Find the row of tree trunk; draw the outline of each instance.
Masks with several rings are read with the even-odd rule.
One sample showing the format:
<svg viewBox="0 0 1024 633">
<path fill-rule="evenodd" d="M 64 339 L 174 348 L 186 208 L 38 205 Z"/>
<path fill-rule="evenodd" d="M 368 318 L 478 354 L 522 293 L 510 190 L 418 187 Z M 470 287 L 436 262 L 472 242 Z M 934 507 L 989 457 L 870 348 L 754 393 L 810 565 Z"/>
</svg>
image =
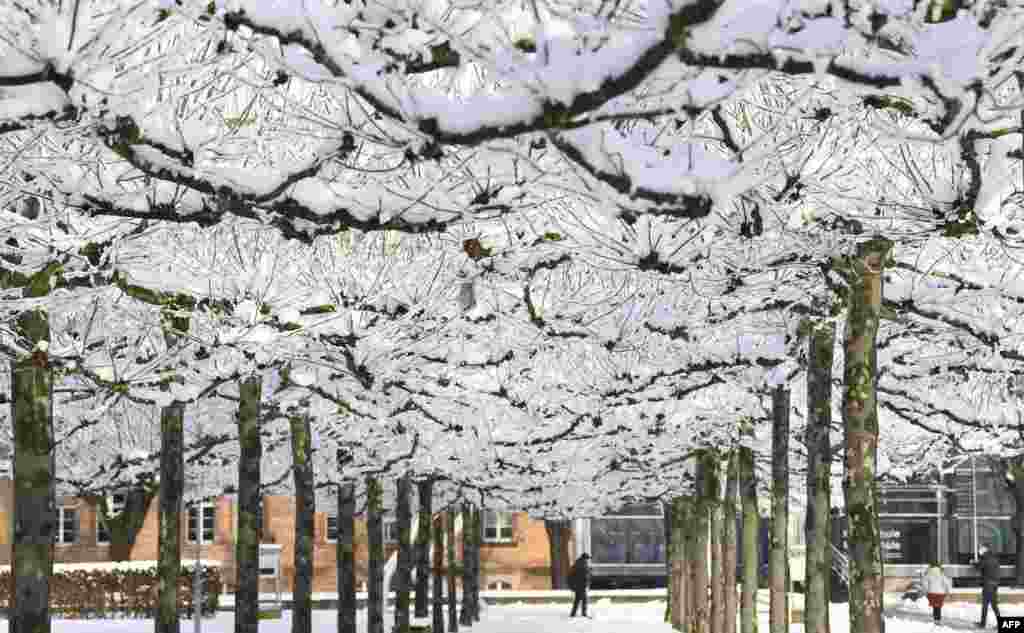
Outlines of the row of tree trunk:
<svg viewBox="0 0 1024 633">
<path fill-rule="evenodd" d="M 668 538 L 668 566 L 669 572 L 667 616 L 674 629 L 692 633 L 735 633 L 737 604 L 736 581 L 737 541 L 736 536 L 736 505 L 733 499 L 738 488 L 741 471 L 737 456 L 729 456 L 724 493 L 722 489 L 721 454 L 705 449 L 698 457 L 695 471 L 694 494 L 674 497 L 666 512 L 666 531 Z M 753 560 L 755 575 L 757 556 L 755 539 Z M 751 561 L 751 556 L 744 551 L 744 560 Z M 744 601 L 749 586 L 744 582 Z"/>
<path fill-rule="evenodd" d="M 238 569 L 235 610 L 235 633 L 258 632 L 259 532 L 262 498 L 259 487 L 262 446 L 259 432 L 260 378 L 254 377 L 241 383 L 238 422 L 241 451 L 239 462 L 239 526 L 236 554 Z M 164 409 L 162 417 L 163 442 L 160 499 L 160 604 L 157 616 L 157 631 L 178 631 L 176 580 L 180 561 L 176 519 L 181 507 L 183 477 L 182 430 L 184 404 L 174 403 Z M 408 631 L 412 569 L 416 568 L 415 617 L 428 617 L 433 481 L 428 478 L 416 484 L 419 498 L 419 527 L 416 542 L 411 543 L 411 480 L 407 474 L 398 480 L 397 525 L 399 532 L 398 562 L 395 574 L 396 604 L 394 631 L 401 633 Z M 296 508 L 296 542 L 294 568 L 292 633 L 312 633 L 313 528 L 315 513 L 315 496 L 311 457 L 309 418 L 297 416 L 291 422 Z M 462 574 L 463 597 L 461 617 L 455 618 L 456 600 L 442 597 L 443 527 L 448 530 L 448 597 L 455 596 L 455 513 L 439 516 L 433 544 L 435 549 L 434 620 L 444 631 L 444 601 L 449 602 L 449 631 L 479 620 L 480 509 L 463 505 Z M 353 481 L 338 486 L 337 588 L 339 595 L 337 626 L 339 633 L 356 633 L 355 527 L 356 487 Z M 384 567 L 382 485 L 374 476 L 366 478 L 369 557 L 368 566 L 368 632 L 384 633 Z M 338 453 L 339 471 L 347 457 Z"/>
<path fill-rule="evenodd" d="M 884 266 L 893 244 L 879 238 L 862 244 L 839 272 L 847 279 L 843 409 L 845 461 L 844 489 L 849 527 L 851 632 L 882 633 L 882 567 L 878 522 L 878 494 L 875 475 L 878 439 L 876 338 L 880 316 Z M 11 618 L 13 631 L 49 632 L 49 592 L 55 512 L 52 412 L 52 373 L 48 363 L 49 320 L 43 310 L 29 310 L 18 316 L 17 330 L 38 347 L 30 356 L 12 361 L 15 493 L 15 525 L 12 557 L 16 580 Z M 694 633 L 731 633 L 735 626 L 735 564 L 735 540 L 727 534 L 735 524 L 734 493 L 721 494 L 720 472 L 723 456 L 707 450 L 699 457 L 693 495 L 674 498 L 668 519 L 671 575 L 668 615 L 676 628 Z M 829 497 L 831 398 L 830 388 L 834 329 L 826 321 L 811 328 L 808 380 L 808 476 L 806 629 L 815 633 L 828 632 L 828 591 L 830 571 Z M 236 633 L 255 633 L 258 619 L 258 529 L 261 444 L 259 430 L 260 379 L 255 377 L 241 383 L 238 422 L 240 443 L 239 480 L 238 599 L 236 603 Z M 178 633 L 177 582 L 181 558 L 178 534 L 184 483 L 183 426 L 186 403 L 175 401 L 161 409 L 162 454 L 160 462 L 158 600 L 155 633 Z M 309 419 L 299 415 L 291 423 L 297 507 L 293 633 L 311 632 L 312 546 L 314 506 Z M 786 552 L 789 396 L 781 387 L 773 395 L 774 428 L 771 560 L 771 631 L 785 631 L 785 591 L 789 586 Z M 742 499 L 744 564 L 740 608 L 742 633 L 756 631 L 755 593 L 757 585 L 757 511 L 753 453 L 743 445 L 728 457 L 726 492 L 738 489 Z M 420 488 L 423 532 L 414 557 L 409 542 L 408 477 L 400 482 L 399 516 L 402 534 L 396 624 L 399 633 L 408 629 L 409 569 L 415 560 L 418 571 L 416 614 L 426 615 L 429 486 Z M 338 547 L 339 631 L 354 631 L 355 593 L 353 543 L 354 484 L 339 486 L 339 532 Z M 367 480 L 369 543 L 369 633 L 383 633 L 383 544 L 380 483 L 372 477 Z M 456 622 L 454 598 L 449 600 L 449 631 L 479 619 L 479 509 L 463 506 L 463 609 Z M 454 596 L 454 526 L 448 513 L 448 596 Z M 187 317 L 168 313 L 168 344 L 189 327 Z M 553 566 L 561 559 L 552 548 Z"/>
<path fill-rule="evenodd" d="M 849 528 L 850 630 L 855 633 L 884 633 L 883 600 L 883 572 L 879 532 L 879 498 L 876 473 L 879 428 L 877 410 L 877 335 L 880 319 L 885 267 L 893 243 L 877 237 L 859 245 L 855 255 L 837 261 L 834 270 L 845 279 L 846 329 L 842 340 L 845 358 L 842 406 L 844 437 L 844 492 Z M 756 590 L 758 583 L 758 512 L 753 450 L 743 445 L 729 455 L 725 496 L 719 499 L 718 471 L 722 457 L 707 449 L 697 459 L 694 495 L 674 498 L 665 519 L 669 546 L 669 598 L 666 615 L 675 629 L 693 633 L 731 633 L 735 626 L 734 536 L 728 532 L 734 525 L 736 487 L 742 499 L 742 542 L 743 558 L 740 633 L 756 633 Z M 832 565 L 831 480 L 832 372 L 836 330 L 832 320 L 821 319 L 804 324 L 807 337 L 807 420 L 805 431 L 808 467 L 806 481 L 807 509 L 804 528 L 806 546 L 804 628 L 809 633 L 828 633 Z M 770 542 L 769 547 L 769 620 L 771 633 L 789 631 L 787 595 L 791 585 L 788 566 L 788 524 L 790 397 L 784 385 L 772 390 L 773 427 Z M 709 522 L 711 534 L 722 534 L 722 541 L 708 540 Z"/>
<path fill-rule="evenodd" d="M 433 516 L 431 511 L 433 483 L 429 478 L 416 484 L 420 500 L 417 539 L 412 542 L 411 479 L 407 474 L 398 480 L 396 517 L 399 536 L 397 565 L 394 577 L 395 593 L 394 633 L 408 633 L 410 626 L 410 592 L 415 590 L 413 615 L 417 618 L 431 618 L 433 631 L 445 631 L 445 606 L 447 602 L 447 630 L 456 633 L 460 624 L 468 627 L 480 619 L 479 599 L 480 561 L 479 535 L 480 509 L 464 504 L 461 511 L 463 523 L 461 542 L 457 543 L 455 526 L 456 512 L 451 511 Z M 337 587 L 339 595 L 338 633 L 356 633 L 356 568 L 353 543 L 355 519 L 355 484 L 347 483 L 339 487 L 339 525 L 337 567 Z M 383 633 L 385 603 L 383 529 L 380 480 L 370 476 L 367 480 L 367 512 L 369 555 L 368 566 L 368 633 Z M 456 575 L 462 569 L 462 608 L 457 618 Z M 457 547 L 461 547 L 462 568 L 457 565 Z M 444 542 L 448 542 L 446 571 Z M 416 571 L 415 587 L 411 581 L 414 567 Z M 446 593 L 444 583 L 445 574 L 448 580 Z M 429 564 L 433 549 L 433 567 Z"/>
<path fill-rule="evenodd" d="M 738 605 L 741 633 L 756 633 L 756 596 L 759 566 L 757 486 L 753 449 L 741 446 L 726 456 L 709 449 L 700 451 L 696 460 L 694 495 L 675 497 L 665 516 L 669 548 L 668 618 L 675 629 L 691 633 L 735 633 Z M 828 583 L 831 571 L 829 505 L 830 447 L 829 443 L 830 407 L 818 408 L 806 431 L 811 470 L 808 480 L 809 509 L 807 523 L 807 579 L 808 586 L 806 630 L 816 633 L 828 632 Z M 790 393 L 781 387 L 772 390 L 772 417 L 773 421 L 771 507 L 769 538 L 769 633 L 787 633 L 790 627 L 788 597 L 791 585 L 788 566 Z M 743 567 L 740 582 L 742 594 L 737 602 L 737 496 L 741 496 Z M 808 374 L 811 399 L 830 389 L 830 374 L 819 371 Z M 835 330 L 826 328 L 810 344 L 818 346 L 818 368 L 823 367 L 824 339 Z M 724 489 L 720 477 L 724 460 L 726 479 Z M 828 372 L 832 368 L 829 352 Z"/>
</svg>

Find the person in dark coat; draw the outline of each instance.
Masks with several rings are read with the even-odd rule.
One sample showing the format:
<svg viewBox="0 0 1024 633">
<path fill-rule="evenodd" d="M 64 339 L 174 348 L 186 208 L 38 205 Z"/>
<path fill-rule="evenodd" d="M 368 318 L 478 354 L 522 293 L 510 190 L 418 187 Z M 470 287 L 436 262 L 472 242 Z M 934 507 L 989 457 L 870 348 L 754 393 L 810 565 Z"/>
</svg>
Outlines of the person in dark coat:
<svg viewBox="0 0 1024 633">
<path fill-rule="evenodd" d="M 574 600 L 570 616 L 575 618 L 578 607 L 582 607 L 582 616 L 587 617 L 588 598 L 587 593 L 591 579 L 591 573 L 589 561 L 591 555 L 584 553 L 576 560 L 571 569 L 569 577 L 569 587 L 574 591 Z"/>
<path fill-rule="evenodd" d="M 997 621 L 1001 617 L 998 605 L 998 591 L 1000 576 L 1000 565 L 997 555 L 987 547 L 982 547 L 979 552 L 981 556 L 974 564 L 981 571 L 983 586 L 981 620 L 978 624 L 978 628 L 985 628 L 988 608 L 990 604 Z"/>
</svg>

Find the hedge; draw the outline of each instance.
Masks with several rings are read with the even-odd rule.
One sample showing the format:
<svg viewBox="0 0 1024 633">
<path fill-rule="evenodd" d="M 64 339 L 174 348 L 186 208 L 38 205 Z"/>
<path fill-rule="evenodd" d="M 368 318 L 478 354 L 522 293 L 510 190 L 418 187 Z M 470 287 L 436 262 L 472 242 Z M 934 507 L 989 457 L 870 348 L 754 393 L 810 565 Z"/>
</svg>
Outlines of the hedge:
<svg viewBox="0 0 1024 633">
<path fill-rule="evenodd" d="M 111 617 L 152 618 L 156 612 L 157 598 L 157 574 L 154 568 L 143 570 L 78 570 L 56 573 L 51 576 L 50 589 L 50 607 L 54 617 L 69 618 L 107 618 Z M 223 586 L 219 568 L 203 566 L 202 571 L 205 586 L 202 614 L 210 617 L 217 611 Z M 193 568 L 182 567 L 179 577 L 179 607 L 189 617 L 192 613 L 192 586 Z M 0 573 L 0 609 L 7 611 L 12 607 L 13 576 L 8 570 Z"/>
</svg>

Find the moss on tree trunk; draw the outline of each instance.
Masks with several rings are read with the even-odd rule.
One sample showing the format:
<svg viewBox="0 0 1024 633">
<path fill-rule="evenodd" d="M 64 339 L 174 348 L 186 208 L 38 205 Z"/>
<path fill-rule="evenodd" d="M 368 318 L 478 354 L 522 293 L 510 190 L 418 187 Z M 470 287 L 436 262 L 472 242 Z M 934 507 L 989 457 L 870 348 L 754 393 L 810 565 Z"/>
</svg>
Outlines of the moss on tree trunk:
<svg viewBox="0 0 1024 633">
<path fill-rule="evenodd" d="M 290 423 L 296 510 L 293 589 L 292 633 L 312 633 L 312 604 L 315 507 L 315 495 L 312 456 L 310 420 L 309 416 L 303 415 L 291 417 Z"/>
<path fill-rule="evenodd" d="M 666 583 L 666 607 L 663 621 L 671 624 L 673 593 L 673 568 L 672 570 L 674 540 L 673 537 L 673 522 L 672 501 L 662 503 L 664 537 L 666 549 L 666 554 L 665 569 L 667 582 Z"/>
<path fill-rule="evenodd" d="M 693 615 L 690 605 L 690 574 L 691 568 L 688 547 L 692 540 L 688 535 L 690 522 L 693 511 L 693 500 L 685 496 L 678 496 L 672 500 L 672 513 L 671 588 L 670 592 L 672 601 L 670 615 L 672 626 L 675 630 L 692 631 Z"/>
<path fill-rule="evenodd" d="M 183 424 L 186 403 L 175 401 L 161 409 L 161 446 L 160 469 L 159 506 L 158 604 L 155 627 L 155 633 L 179 633 L 178 594 L 178 581 L 181 565 L 180 529 L 184 479 L 184 447 Z"/>
<path fill-rule="evenodd" d="M 51 335 L 47 313 L 39 309 L 24 312 L 17 318 L 17 331 L 35 346 L 34 352 L 12 362 L 12 407 L 14 443 L 14 521 L 13 548 L 14 593 L 10 621 L 12 632 L 47 633 L 51 630 L 49 609 L 50 589 L 49 579 L 52 575 L 52 545 L 57 525 L 53 451 L 52 396 L 52 373 L 48 362 L 47 347 Z"/>
<path fill-rule="evenodd" d="M 472 528 L 473 522 L 471 509 L 468 503 L 464 503 L 462 510 L 463 531 L 462 536 L 462 602 L 459 617 L 459 624 L 466 626 L 471 625 L 473 620 L 472 604 L 472 587 L 473 583 L 472 576 L 473 540 L 474 536 Z"/>
<path fill-rule="evenodd" d="M 338 622 L 338 633 L 356 633 L 356 614 L 357 610 L 356 587 L 355 534 L 355 518 L 356 492 L 354 482 L 345 482 L 338 487 L 338 531 L 336 547 L 337 555 L 337 588 L 339 595 Z M 343 452 L 339 451 L 338 463 L 340 472 L 347 459 Z"/>
<path fill-rule="evenodd" d="M 432 528 L 433 554 L 433 560 L 432 621 L 432 630 L 441 633 L 445 632 L 445 619 L 443 598 L 444 594 L 444 576 L 443 572 L 444 556 L 444 515 L 440 514 Z"/>
<path fill-rule="evenodd" d="M 397 564 L 394 577 L 395 593 L 395 613 L 393 633 L 408 633 L 410 621 L 410 585 L 413 560 L 411 538 L 411 497 L 412 485 L 410 477 L 407 473 L 399 477 L 397 484 L 396 509 L 396 526 L 398 530 L 398 541 Z"/>
<path fill-rule="evenodd" d="M 712 450 L 702 450 L 697 463 L 697 499 L 690 523 L 693 534 L 693 548 L 690 554 L 693 565 L 693 583 L 691 595 L 694 600 L 690 609 L 693 613 L 694 620 L 692 633 L 710 633 L 711 615 L 709 592 L 710 579 L 709 574 L 710 542 L 709 535 L 711 510 L 716 500 L 719 483 L 717 458 Z"/>
<path fill-rule="evenodd" d="M 238 468 L 238 533 L 235 552 L 237 575 L 235 598 L 235 633 L 257 633 L 259 614 L 259 521 L 262 515 L 261 473 L 262 445 L 260 431 L 259 412 L 262 394 L 262 380 L 258 374 L 239 382 L 240 397 L 237 421 L 240 449 Z"/>
<path fill-rule="evenodd" d="M 743 552 L 742 561 L 742 585 L 740 605 L 741 633 L 757 633 L 758 627 L 756 608 L 756 596 L 758 585 L 759 547 L 758 540 L 760 518 L 757 506 L 757 483 L 753 449 L 743 445 L 738 452 L 738 463 L 742 509 L 742 535 L 741 544 Z"/>
<path fill-rule="evenodd" d="M 830 322 L 810 324 L 807 381 L 807 420 L 805 434 L 808 469 L 806 480 L 807 507 L 805 521 L 806 563 L 804 621 L 804 628 L 807 633 L 830 633 L 829 612 L 832 556 L 831 551 L 831 453 L 830 434 L 831 426 L 832 370 L 835 341 L 835 326 Z"/>
<path fill-rule="evenodd" d="M 456 515 L 455 511 L 447 511 L 445 524 L 446 530 L 447 552 L 448 626 L 449 633 L 457 633 L 459 624 L 457 612 L 456 570 L 457 566 L 456 553 L 456 538 L 455 523 Z"/>
<path fill-rule="evenodd" d="M 847 323 L 844 338 L 845 364 L 844 372 L 843 413 L 845 432 L 845 460 L 844 493 L 849 524 L 848 533 L 850 568 L 850 595 L 851 633 L 880 633 L 884 632 L 883 603 L 883 575 L 878 518 L 878 493 L 876 481 L 877 447 L 879 431 L 877 409 L 877 366 L 876 343 L 883 287 L 882 272 L 892 246 L 888 240 L 876 238 L 858 246 L 857 255 L 847 259 L 849 264 L 845 272 L 849 286 Z"/>
<path fill-rule="evenodd" d="M 473 621 L 480 621 L 480 598 L 481 572 L 482 516 L 482 511 L 480 507 L 474 507 L 471 513 L 473 537 L 471 541 L 472 545 L 472 571 L 471 594 L 471 613 Z"/>
<path fill-rule="evenodd" d="M 126 561 L 131 559 L 131 552 L 136 538 L 144 523 L 146 512 L 158 489 L 155 485 L 147 483 L 138 488 L 129 490 L 124 492 L 125 504 L 120 513 L 115 516 L 110 516 L 111 509 L 108 504 L 108 497 L 104 495 L 96 496 L 94 500 L 99 519 L 105 527 L 110 539 L 110 544 L 108 550 L 111 561 Z"/>
<path fill-rule="evenodd" d="M 416 618 L 425 618 L 429 616 L 430 563 L 430 552 L 432 529 L 432 505 L 433 479 L 427 478 L 417 483 L 417 494 L 419 502 L 418 511 L 418 527 L 416 543 L 416 565 L 415 602 L 414 613 Z"/>
<path fill-rule="evenodd" d="M 384 597 L 383 576 L 383 557 L 382 491 L 379 481 L 372 476 L 367 478 L 367 519 L 368 541 L 368 594 L 367 603 L 368 633 L 384 633 L 383 621 Z"/>
<path fill-rule="evenodd" d="M 780 386 L 773 390 L 772 397 L 773 426 L 772 439 L 772 490 L 771 499 L 772 509 L 770 534 L 769 567 L 770 610 L 769 615 L 770 633 L 789 633 L 788 608 L 788 490 L 789 474 L 788 461 L 790 421 L 790 392 Z"/>
<path fill-rule="evenodd" d="M 722 505 L 723 523 L 722 533 L 723 561 L 722 583 L 723 591 L 723 602 L 724 616 L 722 633 L 735 633 L 738 610 L 738 598 L 736 589 L 737 549 L 737 518 L 738 468 L 737 454 L 734 450 L 729 456 L 724 497 Z"/>
<path fill-rule="evenodd" d="M 724 588 L 722 583 L 724 570 L 723 559 L 723 524 L 720 504 L 715 503 L 711 506 L 710 525 L 710 534 L 711 538 L 710 549 L 711 556 L 710 587 L 711 592 L 710 599 L 711 616 L 710 621 L 710 629 L 712 633 L 722 633 L 724 628 Z"/>
</svg>

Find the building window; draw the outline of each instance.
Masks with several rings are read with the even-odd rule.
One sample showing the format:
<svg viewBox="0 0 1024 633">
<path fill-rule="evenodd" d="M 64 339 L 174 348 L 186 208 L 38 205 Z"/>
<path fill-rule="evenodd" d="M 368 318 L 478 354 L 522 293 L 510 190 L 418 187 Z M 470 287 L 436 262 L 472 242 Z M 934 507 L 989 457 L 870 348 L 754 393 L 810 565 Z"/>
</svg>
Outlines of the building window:
<svg viewBox="0 0 1024 633">
<path fill-rule="evenodd" d="M 215 510 L 214 504 L 209 503 L 204 503 L 198 506 L 191 506 L 188 510 L 188 542 L 193 543 L 205 544 L 214 542 Z"/>
<path fill-rule="evenodd" d="M 512 514 L 507 512 L 485 511 L 483 525 L 483 541 L 489 543 L 504 543 L 511 542 L 513 537 Z"/>
<path fill-rule="evenodd" d="M 125 509 L 126 503 L 126 496 L 120 493 L 116 493 L 106 498 L 109 518 L 117 517 Z M 102 518 L 99 506 L 97 504 L 97 544 L 109 544 L 111 541 L 110 533 Z"/>
<path fill-rule="evenodd" d="M 58 507 L 58 521 L 56 539 L 57 544 L 71 544 L 77 542 L 78 524 L 77 509 L 68 507 Z"/>
<path fill-rule="evenodd" d="M 661 506 L 656 504 L 625 504 L 616 511 L 608 512 L 606 516 L 590 520 L 592 562 L 615 564 L 655 564 L 664 563 L 667 554 L 664 531 L 664 521 Z"/>
<path fill-rule="evenodd" d="M 386 519 L 383 521 L 384 543 L 399 543 L 399 531 L 396 519 Z"/>
<path fill-rule="evenodd" d="M 330 543 L 335 543 L 338 539 L 339 527 L 338 514 L 328 514 L 326 518 L 326 540 Z"/>
<path fill-rule="evenodd" d="M 885 518 L 880 519 L 880 544 L 883 561 L 887 564 L 905 564 L 924 565 L 938 558 L 938 518 Z"/>
</svg>

